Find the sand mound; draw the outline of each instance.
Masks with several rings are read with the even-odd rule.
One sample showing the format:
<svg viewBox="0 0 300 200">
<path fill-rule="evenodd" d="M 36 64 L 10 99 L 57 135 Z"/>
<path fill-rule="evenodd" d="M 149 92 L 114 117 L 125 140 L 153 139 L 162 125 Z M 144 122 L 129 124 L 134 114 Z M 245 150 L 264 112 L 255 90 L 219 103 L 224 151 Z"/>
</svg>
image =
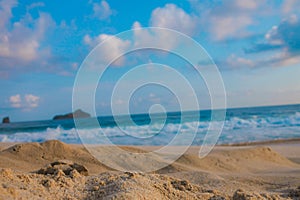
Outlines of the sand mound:
<svg viewBox="0 0 300 200">
<path fill-rule="evenodd" d="M 219 191 L 193 184 L 186 180 L 173 178 L 165 175 L 134 173 L 106 172 L 96 176 L 83 176 L 78 173 L 74 175 L 70 176 L 60 173 L 50 175 L 30 174 L 20 174 L 9 169 L 2 169 L 0 172 L 0 199 L 54 199 L 52 198 L 61 199 L 140 199 L 151 200 L 155 199 L 159 200 L 164 199 L 201 199 L 205 200 L 222 199 L 227 200 L 231 199 L 236 200 L 281 199 L 279 195 L 267 194 L 251 192 L 247 192 L 240 189 L 229 195 L 223 193 Z M 294 198 L 297 193 L 287 193 L 288 197 Z"/>
<path fill-rule="evenodd" d="M 27 174 L 18 173 L 12 170 L 8 169 L 2 169 L 0 172 L 0 199 L 64 199 L 83 199 L 82 193 L 84 188 L 85 176 L 82 176 L 74 170 L 68 177 L 62 173 L 58 173 L 54 175 Z"/>
<path fill-rule="evenodd" d="M 62 173 L 58 173 L 49 175 L 31 174 L 19 174 L 9 169 L 2 169 L 0 172 L 0 179 L 2 184 L 0 186 L 0 198 L 11 199 L 25 198 L 26 199 L 53 199 L 54 197 L 60 199 L 208 199 L 213 196 L 218 195 L 216 191 L 211 191 L 203 189 L 184 180 L 175 179 L 167 176 L 159 175 L 152 175 L 137 173 L 128 173 L 108 172 L 96 176 L 86 177 L 79 174 L 71 176 L 67 176 Z"/>
<path fill-rule="evenodd" d="M 25 198 L 26 199 L 53 199 L 54 197 L 60 199 L 152 199 L 208 199 L 220 197 L 228 199 L 227 196 L 222 196 L 217 191 L 204 189 L 199 186 L 192 184 L 185 180 L 176 179 L 168 176 L 160 175 L 136 173 L 129 173 L 107 172 L 98 176 L 86 177 L 79 174 L 75 176 L 67 176 L 61 173 L 50 175 L 28 174 L 30 175 L 19 174 L 9 169 L 4 169 L 0 171 L 0 179 L 2 184 L 0 186 L 0 198 L 11 199 Z"/>
<path fill-rule="evenodd" d="M 18 144 L 11 147 L 3 151 L 4 153 L 8 153 L 13 154 L 20 157 L 25 160 L 26 159 L 30 159 L 30 157 L 34 157 L 38 159 L 40 158 L 46 160 L 51 159 L 54 157 L 60 158 L 64 158 L 69 155 L 73 153 L 73 149 L 69 146 L 57 140 L 52 140 L 42 143 L 30 143 Z"/>
<path fill-rule="evenodd" d="M 156 172 L 161 174 L 172 173 L 191 170 L 196 171 L 223 172 L 246 172 L 260 171 L 271 168 L 276 170 L 276 168 L 281 169 L 296 165 L 286 158 L 266 147 L 248 147 L 246 148 L 220 150 L 216 150 L 203 159 L 200 159 L 196 154 L 185 154 L 172 164 Z M 1 160 L 0 167 L 4 168 L 9 167 L 26 172 L 37 170 L 49 163 L 59 160 L 69 160 L 85 166 L 87 167 L 91 174 L 95 174 L 107 171 L 112 169 L 100 163 L 82 147 L 76 147 L 68 145 L 56 140 L 53 140 L 42 143 L 30 143 L 18 144 L 8 148 L 0 152 L 0 158 Z M 120 147 L 127 151 L 138 153 L 145 153 L 146 151 L 133 147 Z M 100 151 L 105 153 L 105 147 L 98 147 Z M 147 166 L 147 160 L 146 158 L 141 164 Z M 125 162 L 121 160 L 116 160 L 119 162 Z M 153 165 L 153 161 L 149 164 Z M 129 163 L 130 158 L 128 158 Z"/>
<path fill-rule="evenodd" d="M 284 167 L 291 167 L 296 165 L 288 159 L 282 156 L 268 147 L 251 147 L 247 148 L 238 149 L 222 150 L 218 150 L 214 151 L 208 156 L 202 159 L 195 155 L 186 154 L 182 156 L 177 160 L 176 164 L 181 164 L 172 166 L 177 169 L 181 166 L 188 166 L 189 169 L 210 171 L 215 172 L 215 171 L 222 172 L 242 172 L 246 171 L 250 172 L 263 170 L 271 168 L 275 169 L 277 168 L 281 169 Z"/>
<path fill-rule="evenodd" d="M 89 198 L 92 199 L 209 199 L 215 197 L 221 196 L 217 191 L 204 189 L 199 186 L 190 183 L 189 181 L 185 180 L 176 179 L 168 176 L 152 174 L 134 173 L 126 172 L 128 173 L 115 173 L 117 174 L 109 173 L 105 173 L 100 176 L 92 178 L 87 182 L 88 188 L 93 188 L 94 191 L 90 194 Z M 222 196 L 225 198 L 227 196 Z"/>
<path fill-rule="evenodd" d="M 84 149 L 83 148 L 73 147 L 57 140 L 51 140 L 41 143 L 30 143 L 18 144 L 8 148 L 0 152 L 0 158 L 2 162 L 0 163 L 0 167 L 5 168 L 10 167 L 21 171 L 28 172 L 34 171 L 40 168 L 45 166 L 50 163 L 59 160 L 69 160 L 77 163 L 82 165 L 83 164 L 88 168 L 91 173 L 98 173 L 103 172 L 109 170 L 109 168 L 99 162 Z"/>
</svg>

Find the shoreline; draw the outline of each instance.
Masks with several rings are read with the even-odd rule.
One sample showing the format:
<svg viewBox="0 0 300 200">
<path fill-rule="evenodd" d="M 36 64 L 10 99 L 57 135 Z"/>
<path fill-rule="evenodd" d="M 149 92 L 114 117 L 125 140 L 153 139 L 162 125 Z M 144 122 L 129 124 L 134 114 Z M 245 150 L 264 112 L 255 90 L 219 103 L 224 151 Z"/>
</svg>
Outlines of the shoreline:
<svg viewBox="0 0 300 200">
<path fill-rule="evenodd" d="M 283 139 L 265 140 L 261 141 L 241 142 L 233 143 L 217 144 L 214 146 L 218 147 L 230 147 L 249 146 L 267 145 L 286 144 L 291 144 L 300 142 L 300 138 L 291 138 L 287 139 Z M 18 144 L 25 143 L 41 143 L 39 142 L 0 142 L 0 149 L 1 151 L 1 147 L 7 147 Z M 127 146 L 134 147 L 163 147 L 160 145 L 115 145 L 122 147 L 122 146 L 127 147 Z M 79 146 L 83 146 L 83 144 L 69 143 L 65 143 L 69 145 Z M 95 144 L 89 144 L 87 145 L 104 146 L 109 146 L 111 145 Z M 201 147 L 201 145 L 190 145 L 190 147 Z M 48 141 L 50 140 L 45 140 Z"/>
<path fill-rule="evenodd" d="M 281 139 L 267 140 L 261 141 L 245 142 L 233 143 L 215 145 L 218 146 L 247 146 L 260 145 L 277 144 L 287 144 L 291 143 L 300 142 L 300 138 L 291 138 L 287 139 Z"/>
</svg>

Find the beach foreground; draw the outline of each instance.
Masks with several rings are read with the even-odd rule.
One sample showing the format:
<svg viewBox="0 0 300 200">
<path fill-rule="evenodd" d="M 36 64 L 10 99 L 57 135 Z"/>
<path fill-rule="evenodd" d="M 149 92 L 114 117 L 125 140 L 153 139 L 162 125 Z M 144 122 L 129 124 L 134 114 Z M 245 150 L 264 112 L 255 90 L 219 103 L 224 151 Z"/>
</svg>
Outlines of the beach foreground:
<svg viewBox="0 0 300 200">
<path fill-rule="evenodd" d="M 273 143 L 249 144 L 234 146 L 218 146 L 204 160 L 198 157 L 199 147 L 192 147 L 174 163 L 153 173 L 143 173 L 121 172 L 113 170 L 97 161 L 81 145 L 68 145 L 56 140 L 40 143 L 32 143 L 14 144 L 0 143 L 0 199 L 123 199 L 254 199 L 300 199 L 300 141 L 294 140 Z M 122 147 L 128 151 L 137 152 L 150 151 L 156 147 Z M 142 165 L 152 164 L 146 162 Z M 95 148 L 104 148 L 100 146 Z"/>
</svg>

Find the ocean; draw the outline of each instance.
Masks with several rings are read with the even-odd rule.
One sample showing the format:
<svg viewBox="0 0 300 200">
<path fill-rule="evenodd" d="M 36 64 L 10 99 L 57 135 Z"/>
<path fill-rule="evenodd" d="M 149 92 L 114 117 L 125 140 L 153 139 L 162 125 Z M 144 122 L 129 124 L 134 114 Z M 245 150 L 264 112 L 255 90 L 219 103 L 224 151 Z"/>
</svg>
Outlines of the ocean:
<svg viewBox="0 0 300 200">
<path fill-rule="evenodd" d="M 151 117 L 147 114 L 142 114 L 132 115 L 131 117 L 135 124 L 129 123 L 124 119 L 118 127 L 113 117 L 109 116 L 96 117 L 102 129 L 89 123 L 89 119 L 79 119 L 85 125 L 78 130 L 87 137 L 91 136 L 90 143 L 94 143 L 98 144 L 100 139 L 94 140 L 95 133 L 99 133 L 104 134 L 113 144 L 122 145 L 166 145 L 173 139 L 179 129 L 181 129 L 183 134 L 187 134 L 192 131 L 193 125 L 196 123 L 198 127 L 196 135 L 193 141 L 192 145 L 201 145 L 205 135 L 211 122 L 211 111 L 209 110 L 188 112 L 191 116 L 201 114 L 196 122 L 192 116 L 191 120 L 180 121 L 182 112 L 175 112 L 167 113 L 165 123 L 161 120 L 165 115 L 161 114 L 157 114 Z M 277 106 L 255 107 L 227 109 L 224 127 L 218 140 L 218 144 L 229 144 L 247 142 L 267 141 L 272 140 L 296 138 L 300 138 L 300 105 L 286 105 L 282 106 Z M 21 122 L 6 124 L 0 124 L 0 142 L 42 142 L 46 140 L 56 139 L 66 143 L 76 144 L 80 144 L 81 141 L 72 119 L 66 120 L 53 120 L 41 121 Z M 151 125 L 149 125 L 152 119 Z"/>
</svg>

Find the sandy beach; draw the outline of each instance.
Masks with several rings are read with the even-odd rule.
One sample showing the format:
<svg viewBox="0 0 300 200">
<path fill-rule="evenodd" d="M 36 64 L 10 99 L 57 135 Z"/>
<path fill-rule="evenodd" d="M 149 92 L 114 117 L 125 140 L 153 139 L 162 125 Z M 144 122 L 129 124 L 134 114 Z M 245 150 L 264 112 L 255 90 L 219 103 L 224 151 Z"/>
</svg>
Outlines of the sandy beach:
<svg viewBox="0 0 300 200">
<path fill-rule="evenodd" d="M 0 0 L 0 200 L 211 200 L 300 200 L 300 0 L 200 0 L 136 1 L 90 0 L 86 1 L 16 0 Z"/>
<path fill-rule="evenodd" d="M 118 172 L 104 165 L 91 156 L 81 145 L 69 145 L 56 140 L 40 143 L 24 143 L 20 144 L 0 143 L 0 199 L 125 199 L 257 199 L 300 199 L 300 140 L 293 140 L 247 144 L 218 146 L 206 157 L 201 160 L 198 156 L 199 147 L 190 147 L 187 152 L 171 165 L 152 173 L 128 172 Z M 124 147 L 127 151 L 138 152 L 150 151 L 157 147 L 137 147 Z M 151 164 L 145 161 L 144 165 Z M 100 146 L 95 148 L 104 148 Z"/>
</svg>

